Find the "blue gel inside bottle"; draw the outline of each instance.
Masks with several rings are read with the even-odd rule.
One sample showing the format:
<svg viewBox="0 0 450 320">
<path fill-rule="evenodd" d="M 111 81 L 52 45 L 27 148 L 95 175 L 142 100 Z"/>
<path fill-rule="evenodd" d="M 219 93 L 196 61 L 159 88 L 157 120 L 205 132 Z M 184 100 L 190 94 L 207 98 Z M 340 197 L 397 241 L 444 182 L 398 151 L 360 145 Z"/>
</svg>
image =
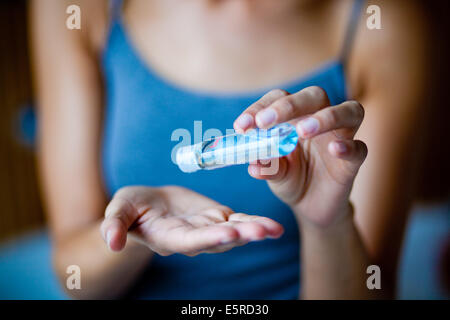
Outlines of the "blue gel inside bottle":
<svg viewBox="0 0 450 320">
<path fill-rule="evenodd" d="M 235 134 L 219 137 L 196 144 L 180 148 L 176 155 L 176 162 L 182 172 L 193 172 L 204 169 L 209 170 L 232 165 L 247 163 L 258 160 L 266 160 L 285 156 L 292 152 L 296 147 L 298 142 L 298 136 L 296 132 L 295 127 L 288 123 L 284 123 L 275 126 L 268 130 L 254 129 L 244 134 Z"/>
</svg>

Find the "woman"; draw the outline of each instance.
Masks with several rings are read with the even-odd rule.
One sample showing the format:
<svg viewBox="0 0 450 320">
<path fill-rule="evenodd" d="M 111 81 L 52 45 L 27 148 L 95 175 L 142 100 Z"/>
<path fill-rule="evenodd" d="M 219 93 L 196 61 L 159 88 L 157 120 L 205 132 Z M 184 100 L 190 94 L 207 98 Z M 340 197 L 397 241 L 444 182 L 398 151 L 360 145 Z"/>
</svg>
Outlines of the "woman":
<svg viewBox="0 0 450 320">
<path fill-rule="evenodd" d="M 40 160 L 54 245 L 54 265 L 64 284 L 67 266 L 77 264 L 82 270 L 82 290 L 69 292 L 77 298 L 111 298 L 126 295 L 142 298 L 267 298 L 272 299 L 393 297 L 396 265 L 414 184 L 415 144 L 410 138 L 420 125 L 419 108 L 423 104 L 426 80 L 427 42 L 425 20 L 415 1 L 378 1 L 382 12 L 382 30 L 370 30 L 365 26 L 363 1 L 258 0 L 224 1 L 135 0 L 112 2 L 78 0 L 82 15 L 81 31 L 64 29 L 67 7 L 75 1 L 35 1 L 32 7 L 34 43 L 40 113 Z M 267 128 L 287 120 L 295 124 L 301 139 L 295 152 L 280 160 L 276 172 L 264 175 L 265 164 L 239 166 L 185 175 L 169 160 L 175 143 L 172 134 L 178 127 L 194 131 L 194 121 L 201 120 L 204 129 L 217 128 L 223 132 L 232 125 L 239 132 L 254 127 Z M 366 269 L 372 263 L 381 267 L 382 290 L 368 290 Z M 105 201 L 113 195 L 104 215 Z"/>
</svg>

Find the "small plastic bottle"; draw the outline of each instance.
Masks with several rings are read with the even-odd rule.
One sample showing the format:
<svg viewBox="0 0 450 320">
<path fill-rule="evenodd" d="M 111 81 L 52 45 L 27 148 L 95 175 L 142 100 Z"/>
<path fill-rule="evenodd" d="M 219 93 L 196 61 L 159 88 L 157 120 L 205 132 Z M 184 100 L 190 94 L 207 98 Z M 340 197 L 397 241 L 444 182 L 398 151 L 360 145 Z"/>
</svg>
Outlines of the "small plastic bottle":
<svg viewBox="0 0 450 320">
<path fill-rule="evenodd" d="M 176 154 L 176 162 L 181 171 L 189 173 L 204 169 L 209 170 L 239 164 L 247 163 L 258 160 L 266 160 L 286 156 L 294 150 L 298 141 L 298 136 L 296 132 L 295 127 L 288 123 L 284 123 L 275 126 L 268 130 L 254 129 L 244 134 L 234 134 L 215 138 L 192 145 L 186 146 L 179 149 Z"/>
</svg>

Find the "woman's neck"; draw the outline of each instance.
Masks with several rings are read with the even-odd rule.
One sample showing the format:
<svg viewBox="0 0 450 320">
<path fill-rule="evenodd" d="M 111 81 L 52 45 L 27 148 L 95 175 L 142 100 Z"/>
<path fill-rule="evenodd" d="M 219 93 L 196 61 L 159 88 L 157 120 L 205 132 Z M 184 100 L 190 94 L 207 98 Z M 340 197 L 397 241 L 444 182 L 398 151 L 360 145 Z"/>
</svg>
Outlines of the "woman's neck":
<svg viewBox="0 0 450 320">
<path fill-rule="evenodd" d="M 197 87 L 209 86 L 220 87 L 232 84 L 238 87 L 263 86 L 293 78 L 302 73 L 310 71 L 312 67 L 334 57 L 335 44 L 332 39 L 341 34 L 332 35 L 328 27 L 333 31 L 341 28 L 332 12 L 333 6 L 320 7 L 335 1 L 310 1 L 285 0 L 281 1 L 265 0 L 198 0 L 194 1 L 174 0 L 130 0 L 125 7 L 125 22 L 134 44 L 146 61 L 163 74 L 179 83 L 190 83 Z"/>
</svg>

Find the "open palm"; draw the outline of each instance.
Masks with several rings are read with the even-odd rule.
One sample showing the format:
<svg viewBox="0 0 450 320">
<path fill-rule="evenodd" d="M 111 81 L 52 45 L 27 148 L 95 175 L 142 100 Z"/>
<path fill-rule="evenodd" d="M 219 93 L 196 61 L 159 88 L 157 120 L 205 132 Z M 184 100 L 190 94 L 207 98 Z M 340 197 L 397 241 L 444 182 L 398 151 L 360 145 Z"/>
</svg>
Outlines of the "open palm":
<svg viewBox="0 0 450 320">
<path fill-rule="evenodd" d="M 180 253 L 191 256 L 205 252 L 209 253 L 226 251 L 249 242 L 269 238 L 278 238 L 283 232 L 283 227 L 278 223 L 268 218 L 240 213 L 234 213 L 231 209 L 193 191 L 175 186 L 156 188 L 137 186 L 121 188 L 107 207 L 101 229 L 102 234 L 109 247 L 115 251 L 121 250 L 125 245 L 128 233 L 160 255 L 169 255 L 175 253 Z"/>
</svg>

